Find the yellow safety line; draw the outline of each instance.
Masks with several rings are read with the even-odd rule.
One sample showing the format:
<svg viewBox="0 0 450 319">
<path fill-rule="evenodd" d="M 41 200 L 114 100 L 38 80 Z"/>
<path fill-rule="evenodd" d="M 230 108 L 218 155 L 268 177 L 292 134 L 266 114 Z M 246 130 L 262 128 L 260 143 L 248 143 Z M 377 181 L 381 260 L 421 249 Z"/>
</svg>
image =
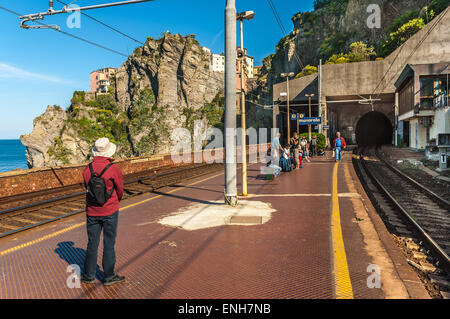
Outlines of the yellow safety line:
<svg viewBox="0 0 450 319">
<path fill-rule="evenodd" d="M 0 256 L 2 256 L 19 250 L 35 244 L 69 231 L 82 226 L 86 224 L 86 222 L 81 222 L 83 223 L 76 224 L 53 233 L 39 238 L 35 240 L 16 246 L 0 252 Z M 200 180 L 179 188 L 174 189 L 166 193 L 167 194 L 172 193 L 190 186 L 192 186 L 202 182 L 219 176 L 224 174 L 223 171 L 222 173 L 214 175 L 204 179 Z M 165 195 L 159 195 L 131 204 L 127 206 L 120 208 L 120 210 L 124 210 L 161 197 Z"/>
<path fill-rule="evenodd" d="M 342 233 L 340 217 L 339 202 L 337 177 L 338 169 L 338 163 L 336 163 L 334 167 L 333 177 L 332 204 L 332 233 L 333 249 L 334 271 L 334 279 L 336 298 L 339 299 L 353 299 L 353 293 L 345 250 Z"/>
</svg>

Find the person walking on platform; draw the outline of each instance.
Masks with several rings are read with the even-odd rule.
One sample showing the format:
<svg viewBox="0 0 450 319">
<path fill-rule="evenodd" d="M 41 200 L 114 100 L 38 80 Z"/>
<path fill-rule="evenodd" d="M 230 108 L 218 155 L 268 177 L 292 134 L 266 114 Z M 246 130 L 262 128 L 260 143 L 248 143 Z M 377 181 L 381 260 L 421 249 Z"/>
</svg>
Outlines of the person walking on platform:
<svg viewBox="0 0 450 319">
<path fill-rule="evenodd" d="M 80 280 L 85 283 L 91 284 L 95 283 L 95 276 L 97 264 L 97 258 L 100 235 L 103 229 L 103 250 L 102 265 L 104 273 L 104 285 L 107 286 L 124 281 L 126 277 L 117 275 L 114 270 L 116 261 L 115 252 L 115 244 L 117 232 L 119 212 L 119 202 L 122 198 L 123 194 L 123 179 L 121 171 L 117 165 L 113 163 L 114 159 L 112 157 L 116 150 L 116 145 L 110 142 L 108 138 L 101 138 L 96 141 L 92 152 L 94 156 L 93 162 L 86 166 L 83 173 L 84 183 L 87 190 L 86 200 L 87 228 L 88 241 L 84 266 L 84 272 Z"/>
<path fill-rule="evenodd" d="M 342 158 L 342 153 L 343 151 L 346 147 L 346 143 L 344 138 L 342 137 L 341 136 L 340 132 L 338 132 L 336 133 L 336 137 L 333 141 L 333 147 L 335 151 L 335 162 L 339 161 L 340 162 Z"/>
<path fill-rule="evenodd" d="M 310 148 L 312 155 L 310 156 L 314 156 L 317 155 L 317 141 L 316 136 L 313 136 L 310 143 Z"/>
<path fill-rule="evenodd" d="M 296 169 L 300 168 L 299 149 L 299 140 L 297 132 L 294 132 L 293 136 L 291 139 L 290 143 L 293 150 L 294 160 L 294 164 Z"/>
</svg>

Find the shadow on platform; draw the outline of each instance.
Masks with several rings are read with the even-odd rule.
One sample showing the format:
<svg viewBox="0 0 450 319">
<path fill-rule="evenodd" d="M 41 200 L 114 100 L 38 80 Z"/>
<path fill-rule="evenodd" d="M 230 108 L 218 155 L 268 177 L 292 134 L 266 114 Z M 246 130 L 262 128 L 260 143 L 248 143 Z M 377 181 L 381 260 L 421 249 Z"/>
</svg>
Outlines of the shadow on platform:
<svg viewBox="0 0 450 319">
<path fill-rule="evenodd" d="M 78 265 L 83 272 L 84 267 L 84 263 L 86 256 L 86 250 L 81 248 L 74 247 L 74 242 L 70 241 L 62 242 L 56 244 L 59 246 L 53 251 L 58 254 L 60 258 L 66 261 L 70 265 Z M 104 276 L 103 270 L 102 272 L 97 264 L 96 269 L 96 273 L 95 277 L 99 280 L 103 282 Z"/>
</svg>

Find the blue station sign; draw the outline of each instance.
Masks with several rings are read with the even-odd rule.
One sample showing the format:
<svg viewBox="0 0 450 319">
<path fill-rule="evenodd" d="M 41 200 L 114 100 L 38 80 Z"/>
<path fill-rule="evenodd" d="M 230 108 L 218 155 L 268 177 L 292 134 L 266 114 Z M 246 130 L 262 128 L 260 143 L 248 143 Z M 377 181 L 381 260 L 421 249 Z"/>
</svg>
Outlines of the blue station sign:
<svg viewBox="0 0 450 319">
<path fill-rule="evenodd" d="M 303 118 L 299 119 L 299 125 L 316 125 L 321 124 L 321 117 L 312 117 L 310 118 Z"/>
</svg>

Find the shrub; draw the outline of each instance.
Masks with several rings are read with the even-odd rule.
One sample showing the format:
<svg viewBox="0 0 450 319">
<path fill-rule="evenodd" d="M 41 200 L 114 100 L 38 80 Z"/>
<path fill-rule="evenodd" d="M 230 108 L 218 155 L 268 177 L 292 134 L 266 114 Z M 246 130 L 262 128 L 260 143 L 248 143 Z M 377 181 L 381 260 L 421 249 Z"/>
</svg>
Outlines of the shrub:
<svg viewBox="0 0 450 319">
<path fill-rule="evenodd" d="M 311 135 L 311 137 L 315 136 L 317 140 L 317 150 L 320 151 L 325 149 L 326 147 L 326 139 L 324 134 L 320 133 L 312 132 Z M 308 139 L 308 133 L 304 133 L 300 134 L 300 137 L 304 137 L 303 136 L 307 139 Z"/>
<path fill-rule="evenodd" d="M 308 65 L 304 67 L 304 68 L 301 72 L 296 75 L 296 78 L 298 78 L 313 74 L 317 73 L 318 72 L 318 68 L 314 66 Z"/>
<path fill-rule="evenodd" d="M 368 61 L 370 60 L 372 56 L 376 56 L 376 52 L 375 52 L 373 47 L 372 46 L 368 47 L 364 42 L 360 41 L 356 42 L 355 42 L 350 45 L 350 50 L 348 55 L 350 62 L 355 62 Z"/>
<path fill-rule="evenodd" d="M 350 61 L 348 54 L 345 54 L 341 53 L 339 54 L 334 54 L 324 63 L 327 64 L 334 64 L 349 63 Z"/>
<path fill-rule="evenodd" d="M 390 33 L 389 38 L 383 43 L 382 48 L 382 56 L 386 56 L 393 52 L 411 37 L 425 26 L 425 22 L 424 22 L 423 18 L 416 18 L 418 19 L 413 19 L 404 24 L 400 27 L 394 32 Z"/>
</svg>

